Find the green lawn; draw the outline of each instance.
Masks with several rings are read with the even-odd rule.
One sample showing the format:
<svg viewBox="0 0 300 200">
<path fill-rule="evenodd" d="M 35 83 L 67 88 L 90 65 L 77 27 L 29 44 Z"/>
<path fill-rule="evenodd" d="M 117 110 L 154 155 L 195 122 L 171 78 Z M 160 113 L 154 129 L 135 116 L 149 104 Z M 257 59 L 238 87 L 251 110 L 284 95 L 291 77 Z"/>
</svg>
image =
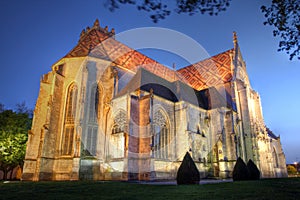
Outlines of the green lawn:
<svg viewBox="0 0 300 200">
<path fill-rule="evenodd" d="M 197 199 L 261 199 L 300 199 L 300 178 L 287 178 L 283 179 L 268 179 L 257 181 L 250 181 L 197 185 L 155 185 L 120 182 L 100 182 L 102 181 L 92 182 L 81 181 L 75 182 L 20 182 L 0 183 L 0 199 L 37 199 L 41 200 L 54 199 L 72 200 L 79 199 L 91 199 L 95 200 L 110 199 L 146 199 L 144 200 L 151 199 L 151 200 L 160 199 L 164 200 L 171 199 L 186 199 L 190 200 Z"/>
</svg>

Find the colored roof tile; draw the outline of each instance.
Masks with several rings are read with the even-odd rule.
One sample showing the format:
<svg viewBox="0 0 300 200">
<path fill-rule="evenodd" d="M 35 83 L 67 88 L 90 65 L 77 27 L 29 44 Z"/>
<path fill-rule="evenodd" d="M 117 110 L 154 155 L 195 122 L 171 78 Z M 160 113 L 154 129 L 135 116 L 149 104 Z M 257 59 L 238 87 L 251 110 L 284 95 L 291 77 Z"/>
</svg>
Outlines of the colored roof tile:
<svg viewBox="0 0 300 200">
<path fill-rule="evenodd" d="M 103 28 L 99 26 L 99 22 L 97 20 L 93 27 L 83 31 L 77 45 L 64 57 L 76 57 L 91 56 L 96 57 L 110 61 L 115 65 L 136 73 L 139 68 L 144 68 L 160 77 L 172 82 L 179 80 L 187 84 L 197 90 L 202 90 L 214 86 L 220 85 L 230 81 L 232 77 L 232 72 L 231 65 L 232 61 L 231 54 L 233 53 L 233 49 L 224 52 L 186 67 L 180 69 L 176 71 L 167 67 L 131 48 L 114 39 L 114 29 L 110 33 L 107 28 L 108 27 Z"/>
</svg>

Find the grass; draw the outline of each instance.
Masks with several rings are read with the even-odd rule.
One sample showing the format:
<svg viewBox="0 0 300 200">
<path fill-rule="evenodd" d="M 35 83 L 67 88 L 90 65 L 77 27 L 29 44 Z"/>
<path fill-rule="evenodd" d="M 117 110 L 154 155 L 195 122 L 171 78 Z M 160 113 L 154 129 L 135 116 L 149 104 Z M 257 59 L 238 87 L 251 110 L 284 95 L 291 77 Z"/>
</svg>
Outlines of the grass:
<svg viewBox="0 0 300 200">
<path fill-rule="evenodd" d="M 196 185 L 156 185 L 142 184 L 123 182 L 78 181 L 70 182 L 20 182 L 0 183 L 0 199 L 37 199 L 41 200 L 54 199 L 74 200 L 79 199 L 97 199 L 101 200 L 106 199 L 121 199 L 135 200 L 139 199 L 148 200 L 146 199 L 153 200 L 160 199 L 165 200 L 170 199 L 174 200 L 179 199 L 186 199 L 190 200 L 197 199 L 258 199 L 270 199 L 274 200 L 279 199 L 300 199 L 300 178 L 286 178 L 282 179 L 267 179 L 256 181 L 248 181 L 212 184 Z"/>
</svg>

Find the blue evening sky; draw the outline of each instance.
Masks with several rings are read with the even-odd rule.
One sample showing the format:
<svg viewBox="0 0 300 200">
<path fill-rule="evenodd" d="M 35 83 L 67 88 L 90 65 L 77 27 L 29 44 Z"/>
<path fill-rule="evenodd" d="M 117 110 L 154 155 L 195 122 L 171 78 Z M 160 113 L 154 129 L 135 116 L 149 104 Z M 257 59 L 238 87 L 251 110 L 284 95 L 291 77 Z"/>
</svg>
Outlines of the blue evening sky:
<svg viewBox="0 0 300 200">
<path fill-rule="evenodd" d="M 105 1 L 97 0 L 0 0 L 0 7 L 0 65 L 1 69 L 0 78 L 0 101 L 8 108 L 14 108 L 17 103 L 24 101 L 33 109 L 38 95 L 40 77 L 51 70 L 51 65 L 62 57 L 75 46 L 79 38 L 81 30 L 87 26 L 92 26 L 97 17 L 100 21 L 100 25 L 115 29 L 117 33 L 131 29 L 145 27 L 160 27 L 172 29 L 187 35 L 201 44 L 210 55 L 214 55 L 229 49 L 233 48 L 232 37 L 232 32 L 237 31 L 239 44 L 245 61 L 252 86 L 261 96 L 265 122 L 273 131 L 276 135 L 280 135 L 288 164 L 296 160 L 300 161 L 299 145 L 300 141 L 300 107 L 299 103 L 300 95 L 300 81 L 299 77 L 300 71 L 300 61 L 289 61 L 289 56 L 284 53 L 277 52 L 279 39 L 273 37 L 271 28 L 263 25 L 264 18 L 260 10 L 262 4 L 269 4 L 271 0 L 233 0 L 227 11 L 213 17 L 206 15 L 197 14 L 193 16 L 173 14 L 166 19 L 155 24 L 150 20 L 149 15 L 131 6 L 124 6 L 114 12 L 110 12 L 103 5 Z M 164 64 L 171 66 L 174 61 L 177 67 L 181 67 L 184 62 L 176 56 L 160 51 L 145 50 L 142 52 Z"/>
</svg>

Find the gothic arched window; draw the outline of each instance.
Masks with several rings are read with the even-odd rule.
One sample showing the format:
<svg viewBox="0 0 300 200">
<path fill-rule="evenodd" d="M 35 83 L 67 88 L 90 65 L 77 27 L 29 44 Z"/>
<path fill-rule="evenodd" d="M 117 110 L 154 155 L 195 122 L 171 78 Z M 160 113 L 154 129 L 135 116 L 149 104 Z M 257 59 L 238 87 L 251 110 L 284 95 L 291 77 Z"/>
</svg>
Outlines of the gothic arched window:
<svg viewBox="0 0 300 200">
<path fill-rule="evenodd" d="M 280 165 L 279 164 L 277 154 L 275 148 L 273 148 L 273 156 L 275 163 L 274 164 L 276 168 Z"/>
<path fill-rule="evenodd" d="M 99 104 L 99 100 L 100 94 L 99 86 L 95 84 L 91 88 L 91 89 L 88 101 L 88 124 L 84 145 L 84 149 L 85 155 L 91 156 L 95 156 L 96 155 L 97 143 L 98 123 L 99 108 L 100 108 Z"/>
<path fill-rule="evenodd" d="M 127 119 L 126 112 L 124 111 L 119 111 L 116 115 L 114 119 L 114 122 L 112 130 L 112 134 L 120 133 L 122 132 L 126 132 L 127 123 Z"/>
<path fill-rule="evenodd" d="M 160 159 L 167 159 L 168 157 L 168 146 L 170 143 L 169 125 L 166 118 L 162 112 L 163 111 L 158 111 L 154 114 L 153 127 L 153 136 L 152 141 L 154 157 Z"/>
<path fill-rule="evenodd" d="M 64 129 L 63 133 L 62 142 L 62 155 L 70 155 L 72 154 L 74 134 L 75 130 L 75 119 L 76 113 L 77 93 L 78 93 L 77 86 L 74 84 L 73 84 L 68 88 L 67 99 L 65 109 Z"/>
<path fill-rule="evenodd" d="M 89 123 L 96 123 L 98 118 L 99 98 L 100 93 L 98 85 L 94 85 L 91 89 L 91 91 L 89 101 L 89 110 L 88 108 Z"/>
</svg>

